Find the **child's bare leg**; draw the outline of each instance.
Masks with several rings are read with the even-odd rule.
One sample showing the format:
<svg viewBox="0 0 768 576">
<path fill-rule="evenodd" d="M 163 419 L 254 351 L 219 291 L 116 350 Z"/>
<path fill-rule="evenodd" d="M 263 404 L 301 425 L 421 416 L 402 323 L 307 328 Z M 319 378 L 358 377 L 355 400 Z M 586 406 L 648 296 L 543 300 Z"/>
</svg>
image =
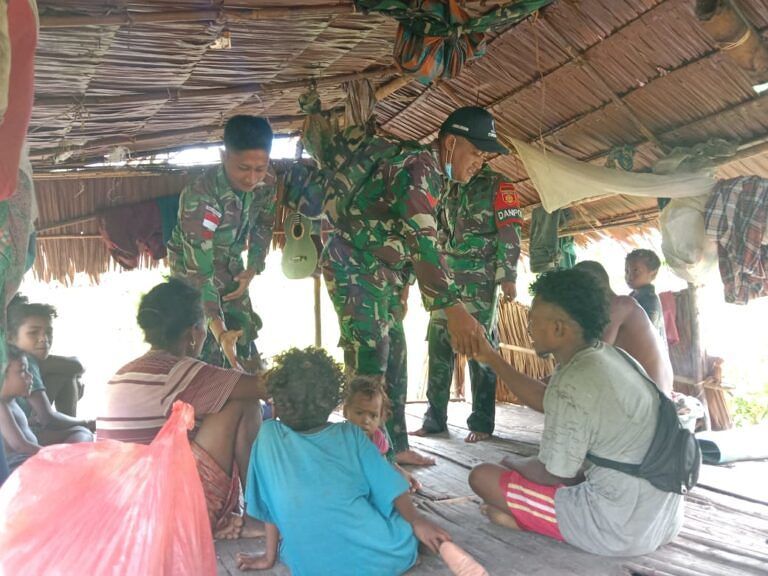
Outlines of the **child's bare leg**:
<svg viewBox="0 0 768 576">
<path fill-rule="evenodd" d="M 493 464 L 484 463 L 477 466 L 472 470 L 469 476 L 469 484 L 473 491 L 482 498 L 485 503 L 481 510 L 494 523 L 513 529 L 520 529 L 509 511 L 505 496 L 499 484 L 500 476 L 509 469 Z"/>
<path fill-rule="evenodd" d="M 513 517 L 509 514 L 490 505 L 485 504 L 481 506 L 481 513 L 486 516 L 493 523 L 514 530 L 520 530 L 519 526 Z"/>
</svg>

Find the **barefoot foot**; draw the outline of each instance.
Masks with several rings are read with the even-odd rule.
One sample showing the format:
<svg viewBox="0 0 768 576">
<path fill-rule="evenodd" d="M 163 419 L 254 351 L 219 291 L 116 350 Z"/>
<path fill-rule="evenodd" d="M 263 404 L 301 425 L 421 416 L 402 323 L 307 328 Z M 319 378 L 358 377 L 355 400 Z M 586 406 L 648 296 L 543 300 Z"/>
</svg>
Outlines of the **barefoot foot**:
<svg viewBox="0 0 768 576">
<path fill-rule="evenodd" d="M 409 436 L 424 437 L 430 436 L 432 435 L 443 434 L 447 433 L 447 428 L 439 431 L 431 430 L 423 427 L 416 430 L 408 433 Z"/>
<path fill-rule="evenodd" d="M 483 432 L 474 431 L 470 431 L 468 435 L 466 436 L 465 441 L 467 443 L 476 443 L 482 441 L 487 440 L 491 438 L 491 434 Z"/>
<path fill-rule="evenodd" d="M 264 537 L 266 533 L 264 523 L 257 520 L 249 516 L 245 516 L 245 520 L 240 531 L 240 538 L 255 538 Z"/>
<path fill-rule="evenodd" d="M 213 533 L 214 539 L 233 540 L 239 538 L 244 522 L 243 517 L 236 514 L 232 514 L 225 520 L 220 521 Z"/>
<path fill-rule="evenodd" d="M 432 466 L 436 464 L 435 458 L 424 456 L 413 450 L 406 450 L 397 453 L 395 457 L 398 464 L 401 464 L 417 466 Z"/>
<path fill-rule="evenodd" d="M 520 529 L 518 525 L 512 516 L 490 505 L 481 505 L 480 509 L 482 514 L 488 517 L 491 522 L 500 526 L 516 530 Z"/>
</svg>

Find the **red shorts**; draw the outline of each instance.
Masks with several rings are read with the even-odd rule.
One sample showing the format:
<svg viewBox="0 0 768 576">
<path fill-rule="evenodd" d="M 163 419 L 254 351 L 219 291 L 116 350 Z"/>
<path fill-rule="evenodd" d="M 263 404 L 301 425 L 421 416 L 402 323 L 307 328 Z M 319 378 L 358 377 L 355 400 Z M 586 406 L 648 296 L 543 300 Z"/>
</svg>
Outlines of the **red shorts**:
<svg viewBox="0 0 768 576">
<path fill-rule="evenodd" d="M 560 541 L 565 540 L 560 532 L 557 521 L 554 503 L 554 497 L 557 490 L 564 485 L 547 486 L 538 484 L 524 478 L 519 472 L 511 470 L 501 474 L 499 484 L 506 501 L 509 512 L 522 530 L 535 532 Z"/>
</svg>

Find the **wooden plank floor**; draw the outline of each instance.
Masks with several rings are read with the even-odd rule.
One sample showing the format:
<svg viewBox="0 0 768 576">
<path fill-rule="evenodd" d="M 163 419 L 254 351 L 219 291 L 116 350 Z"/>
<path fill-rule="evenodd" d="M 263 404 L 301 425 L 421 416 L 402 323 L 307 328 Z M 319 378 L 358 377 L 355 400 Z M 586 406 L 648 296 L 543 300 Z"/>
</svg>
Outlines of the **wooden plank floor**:
<svg viewBox="0 0 768 576">
<path fill-rule="evenodd" d="M 564 576 L 568 575 L 709 576 L 754 576 L 768 574 L 768 505 L 756 501 L 767 495 L 758 493 L 757 482 L 739 483 L 740 465 L 703 471 L 702 476 L 710 488 L 698 487 L 686 498 L 686 520 L 682 532 L 673 542 L 652 554 L 628 559 L 598 557 L 538 535 L 507 530 L 491 524 L 479 513 L 478 499 L 472 494 L 467 482 L 468 471 L 478 462 L 497 462 L 507 453 L 530 455 L 536 453 L 543 425 L 543 416 L 531 410 L 511 405 L 498 405 L 496 436 L 489 441 L 473 445 L 463 443 L 469 406 L 463 403 L 452 403 L 449 411 L 450 433 L 428 438 L 412 438 L 414 448 L 437 458 L 437 466 L 415 470 L 424 487 L 424 492 L 415 498 L 418 507 L 451 533 L 455 541 L 475 556 L 492 575 L 507 576 L 519 575 Z M 238 551 L 257 553 L 263 550 L 263 538 L 230 542 L 217 542 L 219 576 L 242 574 L 236 569 L 235 556 Z M 440 559 L 430 554 L 422 554 L 418 564 L 407 574 L 414 575 L 451 574 Z M 424 404 L 410 404 L 407 410 L 409 429 L 418 428 Z M 742 463 L 750 477 L 758 473 L 764 481 L 768 472 L 768 462 Z M 732 486 L 750 486 L 749 500 L 731 495 Z M 261 574 L 287 576 L 290 570 L 279 564 L 272 570 Z M 367 576 L 361 567 L 360 576 Z"/>
</svg>

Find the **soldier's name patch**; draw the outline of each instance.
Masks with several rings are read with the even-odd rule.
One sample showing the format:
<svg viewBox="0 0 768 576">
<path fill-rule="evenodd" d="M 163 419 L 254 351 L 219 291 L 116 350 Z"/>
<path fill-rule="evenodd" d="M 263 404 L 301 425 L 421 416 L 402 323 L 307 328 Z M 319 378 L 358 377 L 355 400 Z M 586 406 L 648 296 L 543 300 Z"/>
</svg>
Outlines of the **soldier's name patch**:
<svg viewBox="0 0 768 576">
<path fill-rule="evenodd" d="M 513 224 L 522 224 L 522 214 L 519 197 L 516 191 L 514 184 L 507 182 L 501 182 L 498 186 L 494 200 L 494 210 L 497 223 L 498 226 L 507 226 Z"/>
</svg>

